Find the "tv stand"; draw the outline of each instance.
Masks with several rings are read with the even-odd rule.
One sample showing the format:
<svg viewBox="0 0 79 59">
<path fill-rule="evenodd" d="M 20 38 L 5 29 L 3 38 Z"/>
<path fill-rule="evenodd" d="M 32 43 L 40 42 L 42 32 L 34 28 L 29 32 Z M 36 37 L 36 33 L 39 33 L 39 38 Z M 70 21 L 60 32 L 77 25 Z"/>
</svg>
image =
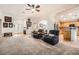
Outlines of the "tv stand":
<svg viewBox="0 0 79 59">
<path fill-rule="evenodd" d="M 4 37 L 8 37 L 12 36 L 12 32 L 6 32 L 8 33 L 4 33 Z"/>
</svg>

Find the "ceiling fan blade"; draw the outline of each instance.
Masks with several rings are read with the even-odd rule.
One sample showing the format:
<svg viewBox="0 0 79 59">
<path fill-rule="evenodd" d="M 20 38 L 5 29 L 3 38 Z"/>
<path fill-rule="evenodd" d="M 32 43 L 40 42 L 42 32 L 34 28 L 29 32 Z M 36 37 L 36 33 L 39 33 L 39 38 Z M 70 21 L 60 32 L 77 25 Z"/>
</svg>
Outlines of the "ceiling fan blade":
<svg viewBox="0 0 79 59">
<path fill-rule="evenodd" d="M 37 12 L 39 12 L 41 11 L 36 9 Z"/>
<path fill-rule="evenodd" d="M 33 9 L 34 8 L 34 4 L 32 4 Z"/>
<path fill-rule="evenodd" d="M 32 6 L 30 4 L 26 4 L 30 7 Z"/>
<path fill-rule="evenodd" d="M 40 6 L 41 5 L 37 5 L 36 8 L 39 8 Z"/>
<path fill-rule="evenodd" d="M 27 10 L 32 10 L 30 9 L 24 9 Z"/>
</svg>

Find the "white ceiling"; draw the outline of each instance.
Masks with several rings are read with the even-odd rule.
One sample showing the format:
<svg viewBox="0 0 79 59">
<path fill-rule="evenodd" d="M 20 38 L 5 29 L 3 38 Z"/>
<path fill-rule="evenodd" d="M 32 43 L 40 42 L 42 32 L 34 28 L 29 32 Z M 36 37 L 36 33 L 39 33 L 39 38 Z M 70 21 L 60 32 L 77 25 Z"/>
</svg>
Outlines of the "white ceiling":
<svg viewBox="0 0 79 59">
<path fill-rule="evenodd" d="M 28 16 L 37 17 L 46 17 L 51 15 L 52 14 L 56 14 L 56 13 L 61 11 L 67 9 L 74 7 L 75 7 L 79 6 L 77 5 L 73 4 L 75 5 L 69 4 L 40 4 L 40 10 L 42 11 L 33 13 L 30 11 L 24 9 L 29 7 L 28 6 L 24 4 L 0 4 L 0 11 L 4 12 L 5 13 L 10 13 L 18 17 L 27 17 L 25 16 L 30 17 Z M 23 13 L 24 12 L 26 13 Z"/>
</svg>

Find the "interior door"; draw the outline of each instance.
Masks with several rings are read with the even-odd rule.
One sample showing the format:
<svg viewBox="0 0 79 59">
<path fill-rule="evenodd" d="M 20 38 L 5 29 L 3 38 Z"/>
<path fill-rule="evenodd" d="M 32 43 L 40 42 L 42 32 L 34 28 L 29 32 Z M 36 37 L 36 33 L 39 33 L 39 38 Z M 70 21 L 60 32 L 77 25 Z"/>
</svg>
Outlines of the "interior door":
<svg viewBox="0 0 79 59">
<path fill-rule="evenodd" d="M 22 24 L 16 24 L 15 27 L 15 32 L 18 33 L 23 33 L 23 28 Z"/>
</svg>

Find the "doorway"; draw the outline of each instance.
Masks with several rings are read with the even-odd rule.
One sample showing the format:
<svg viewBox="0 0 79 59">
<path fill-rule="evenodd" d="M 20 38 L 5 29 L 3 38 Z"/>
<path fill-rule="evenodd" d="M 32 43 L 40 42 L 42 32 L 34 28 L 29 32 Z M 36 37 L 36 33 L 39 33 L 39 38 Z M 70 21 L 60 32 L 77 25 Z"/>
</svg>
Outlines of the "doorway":
<svg viewBox="0 0 79 59">
<path fill-rule="evenodd" d="M 22 24 L 16 24 L 15 27 L 15 32 L 19 34 L 23 33 L 23 28 Z"/>
<path fill-rule="evenodd" d="M 2 33 L 2 20 L 0 18 L 0 37 Z"/>
</svg>

